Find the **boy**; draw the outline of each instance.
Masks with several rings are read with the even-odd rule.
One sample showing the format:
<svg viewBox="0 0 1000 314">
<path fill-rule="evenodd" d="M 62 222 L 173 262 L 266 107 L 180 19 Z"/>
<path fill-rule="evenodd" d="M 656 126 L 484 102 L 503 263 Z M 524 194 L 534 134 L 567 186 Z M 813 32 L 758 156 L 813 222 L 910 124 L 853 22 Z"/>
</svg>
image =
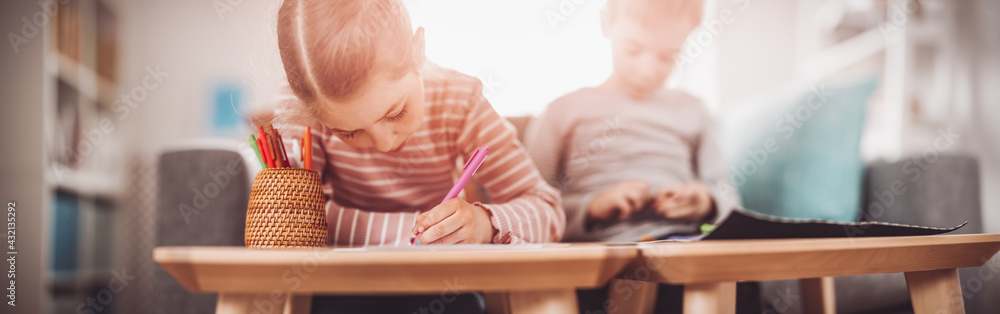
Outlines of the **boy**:
<svg viewBox="0 0 1000 314">
<path fill-rule="evenodd" d="M 663 89 L 664 83 L 672 71 L 685 40 L 701 21 L 702 3 L 696 0 L 609 0 L 601 13 L 602 31 L 612 44 L 613 72 L 601 86 L 577 90 L 556 100 L 526 130 L 526 145 L 544 178 L 561 190 L 567 218 L 565 241 L 584 241 L 632 242 L 650 238 L 660 239 L 673 235 L 697 233 L 701 224 L 719 221 L 738 205 L 738 198 L 715 189 L 729 184 L 723 158 L 715 143 L 712 119 L 702 102 L 685 92 Z M 609 288 L 578 291 L 581 313 L 608 311 L 615 306 L 604 301 Z M 677 306 L 681 287 L 660 285 L 657 312 L 669 311 L 668 306 Z M 742 297 L 751 296 L 749 308 L 760 308 L 752 302 L 754 292 L 737 294 Z M 741 308 L 748 302 L 740 300 Z"/>
<path fill-rule="evenodd" d="M 675 65 L 675 61 L 688 34 L 700 23 L 701 1 L 609 0 L 601 14 L 602 30 L 611 43 L 614 69 L 610 77 L 598 87 L 581 89 L 555 100 L 526 131 L 526 145 L 544 178 L 562 191 L 567 218 L 566 241 L 638 241 L 643 237 L 661 238 L 673 234 L 696 233 L 702 223 L 720 220 L 738 204 L 735 195 L 724 195 L 714 190 L 715 185 L 728 183 L 724 160 L 716 146 L 711 118 L 703 104 L 696 98 L 681 91 L 667 90 L 662 87 Z"/>
</svg>

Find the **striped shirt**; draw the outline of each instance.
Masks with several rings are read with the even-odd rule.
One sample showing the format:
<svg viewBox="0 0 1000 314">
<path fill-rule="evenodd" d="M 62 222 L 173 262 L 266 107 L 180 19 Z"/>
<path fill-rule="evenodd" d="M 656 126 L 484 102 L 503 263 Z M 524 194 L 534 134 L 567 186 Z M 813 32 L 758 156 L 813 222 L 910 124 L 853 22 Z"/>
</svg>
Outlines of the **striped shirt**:
<svg viewBox="0 0 1000 314">
<path fill-rule="evenodd" d="M 565 217 L 558 192 L 544 181 L 517 137 L 514 128 L 497 114 L 482 94 L 482 84 L 478 79 L 428 63 L 422 70 L 426 113 L 422 125 L 405 143 L 401 151 L 381 152 L 373 148 L 355 148 L 344 143 L 331 131 L 317 121 L 308 122 L 312 131 L 313 169 L 321 174 L 326 202 L 326 210 L 329 232 L 328 244 L 334 246 L 381 246 L 408 245 L 414 238 L 410 231 L 418 214 L 438 205 L 457 179 L 464 161 L 479 147 L 488 146 L 491 153 L 473 178 L 484 187 L 490 202 L 476 204 L 486 209 L 497 232 L 491 242 L 502 244 L 558 242 L 565 226 Z M 275 126 L 281 133 L 287 149 L 304 134 L 305 125 L 284 124 Z M 286 85 L 280 92 L 277 115 L 286 109 L 301 109 L 302 104 Z"/>
</svg>

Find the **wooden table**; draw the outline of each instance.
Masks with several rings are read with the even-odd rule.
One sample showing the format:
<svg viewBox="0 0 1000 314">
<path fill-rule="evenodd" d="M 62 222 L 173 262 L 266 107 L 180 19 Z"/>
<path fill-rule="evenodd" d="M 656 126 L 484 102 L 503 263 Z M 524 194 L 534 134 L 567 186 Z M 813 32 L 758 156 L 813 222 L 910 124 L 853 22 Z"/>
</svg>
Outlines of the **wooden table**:
<svg viewBox="0 0 1000 314">
<path fill-rule="evenodd" d="M 517 249 L 459 250 L 442 246 L 433 250 L 400 250 L 336 251 L 329 249 L 256 250 L 237 247 L 159 247 L 154 249 L 154 260 L 191 292 L 219 292 L 216 313 L 245 313 L 270 307 L 288 313 L 309 313 L 312 294 L 442 293 L 443 299 L 450 292 L 485 292 L 488 310 L 492 313 L 577 313 L 575 289 L 600 287 L 605 284 L 638 256 L 638 249 L 633 246 L 608 246 L 597 244 L 550 244 L 536 249 Z"/>
<path fill-rule="evenodd" d="M 965 313 L 957 268 L 981 266 L 1000 250 L 1000 234 L 973 234 L 905 237 L 752 240 L 652 243 L 639 245 L 640 257 L 626 268 L 621 278 L 630 279 L 624 287 L 634 287 L 625 293 L 615 293 L 613 288 L 610 297 L 623 313 L 650 313 L 656 293 L 656 282 L 684 285 L 684 313 L 735 313 L 735 282 L 742 281 L 801 279 L 804 313 L 835 313 L 835 305 L 832 276 L 904 272 L 915 313 Z"/>
</svg>

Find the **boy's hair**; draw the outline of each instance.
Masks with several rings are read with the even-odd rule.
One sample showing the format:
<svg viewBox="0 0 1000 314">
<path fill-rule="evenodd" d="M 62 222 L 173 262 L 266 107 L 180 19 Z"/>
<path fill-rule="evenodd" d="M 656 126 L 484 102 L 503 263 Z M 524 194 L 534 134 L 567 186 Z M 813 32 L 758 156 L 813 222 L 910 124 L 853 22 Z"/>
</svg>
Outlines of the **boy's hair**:
<svg viewBox="0 0 1000 314">
<path fill-rule="evenodd" d="M 608 0 L 605 7 L 606 12 L 612 23 L 617 19 L 621 18 L 625 18 L 633 20 L 643 27 L 650 27 L 659 23 L 677 19 L 681 19 L 691 23 L 692 28 L 700 24 L 702 19 L 703 1 L 699 0 Z"/>
<path fill-rule="evenodd" d="M 321 98 L 336 100 L 350 99 L 377 74 L 385 73 L 400 77 L 415 69 L 422 61 L 414 50 L 412 30 L 408 14 L 402 4 L 396 0 L 285 0 L 278 12 L 277 21 L 278 47 L 291 89 L 297 97 L 307 104 Z"/>
</svg>

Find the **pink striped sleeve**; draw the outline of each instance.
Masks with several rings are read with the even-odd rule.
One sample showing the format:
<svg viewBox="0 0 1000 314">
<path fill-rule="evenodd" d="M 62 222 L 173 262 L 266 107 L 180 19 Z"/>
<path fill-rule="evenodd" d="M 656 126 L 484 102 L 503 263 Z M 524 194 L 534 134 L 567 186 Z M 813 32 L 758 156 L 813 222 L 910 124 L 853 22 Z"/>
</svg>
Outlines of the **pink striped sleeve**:
<svg viewBox="0 0 1000 314">
<path fill-rule="evenodd" d="M 477 172 L 476 178 L 486 189 L 493 204 L 481 204 L 491 215 L 491 221 L 498 232 L 492 241 L 496 243 L 529 243 L 558 242 L 563 234 L 565 223 L 565 215 L 562 208 L 559 193 L 544 181 L 516 136 L 514 129 L 496 113 L 478 89 L 470 101 L 470 106 L 457 141 L 462 156 L 469 156 L 477 147 L 488 146 L 492 152 Z"/>
</svg>

